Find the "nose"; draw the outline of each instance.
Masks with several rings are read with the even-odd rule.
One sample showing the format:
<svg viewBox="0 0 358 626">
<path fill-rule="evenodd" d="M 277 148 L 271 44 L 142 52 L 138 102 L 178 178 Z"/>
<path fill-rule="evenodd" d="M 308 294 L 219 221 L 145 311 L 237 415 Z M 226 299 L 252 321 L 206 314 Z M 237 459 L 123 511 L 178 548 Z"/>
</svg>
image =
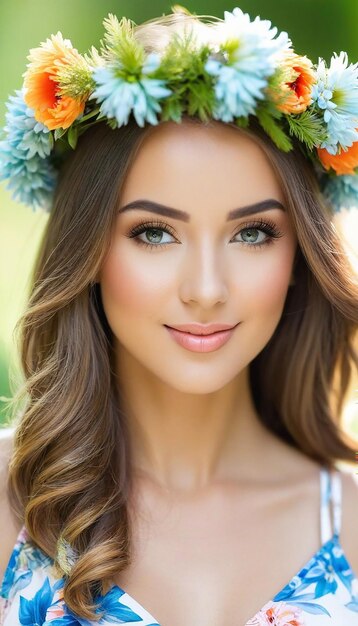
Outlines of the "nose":
<svg viewBox="0 0 358 626">
<path fill-rule="evenodd" d="M 194 250 L 186 256 L 183 272 L 180 285 L 180 296 L 182 301 L 186 303 L 195 302 L 203 309 L 211 309 L 215 304 L 225 302 L 228 296 L 227 273 L 225 270 L 225 261 L 223 253 L 219 254 L 218 250 L 206 240 L 202 245 Z"/>
</svg>

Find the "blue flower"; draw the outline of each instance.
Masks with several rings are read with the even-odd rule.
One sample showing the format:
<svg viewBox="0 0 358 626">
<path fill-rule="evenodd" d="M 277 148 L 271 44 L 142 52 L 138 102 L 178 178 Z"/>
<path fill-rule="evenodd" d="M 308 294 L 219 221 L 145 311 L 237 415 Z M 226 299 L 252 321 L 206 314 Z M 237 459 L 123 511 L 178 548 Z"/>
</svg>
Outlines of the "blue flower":
<svg viewBox="0 0 358 626">
<path fill-rule="evenodd" d="M 9 180 L 7 188 L 13 190 L 12 198 L 29 205 L 34 209 L 38 206 L 46 209 L 50 207 L 54 187 L 57 179 L 57 175 L 49 160 L 49 156 L 53 147 L 53 138 L 49 130 L 42 124 L 36 121 L 32 110 L 26 104 L 23 99 L 23 90 L 17 90 L 15 96 L 10 96 L 7 103 L 6 124 L 4 128 L 5 136 L 0 143 L 0 180 Z"/>
<path fill-rule="evenodd" d="M 1 596 L 11 599 L 18 591 L 23 589 L 31 583 L 33 575 L 33 571 L 40 566 L 45 567 L 51 563 L 51 559 L 39 549 L 26 542 L 20 540 L 16 544 L 12 554 L 7 568 L 5 572 L 1 589 Z"/>
<path fill-rule="evenodd" d="M 44 583 L 32 599 L 29 600 L 20 595 L 19 615 L 19 619 L 21 626 L 41 626 L 45 623 L 47 609 L 51 604 L 53 596 L 53 591 L 51 587 L 47 576 Z"/>
<path fill-rule="evenodd" d="M 5 116 L 7 123 L 4 129 L 7 133 L 10 145 L 26 153 L 26 157 L 30 158 L 37 154 L 44 159 L 50 154 L 53 146 L 52 136 L 49 129 L 44 125 L 35 119 L 33 110 L 26 105 L 23 98 L 24 90 L 16 90 L 14 95 L 10 95 L 7 104 L 8 111 Z"/>
<path fill-rule="evenodd" d="M 216 25 L 217 39 L 222 44 L 224 51 L 226 41 L 237 41 L 236 50 L 230 50 L 230 58 L 227 64 L 215 58 L 209 57 L 205 65 L 207 73 L 216 77 L 215 90 L 217 105 L 213 114 L 213 118 L 228 122 L 233 121 L 234 117 L 245 116 L 255 113 L 257 101 L 265 99 L 264 89 L 268 83 L 268 79 L 275 71 L 279 64 L 280 56 L 290 49 L 291 43 L 286 32 L 281 32 L 276 39 L 277 27 L 271 28 L 271 22 L 267 20 L 261 20 L 258 16 L 251 23 L 249 14 L 244 14 L 240 8 L 235 8 L 232 13 L 224 11 L 225 21 Z"/>
<path fill-rule="evenodd" d="M 42 159 L 37 155 L 27 160 L 26 154 L 22 151 L 12 147 L 6 139 L 0 143 L 0 180 L 4 180 L 9 179 L 7 188 L 12 191 L 12 196 L 14 200 L 18 200 L 32 207 L 33 211 L 38 206 L 48 211 L 50 208 L 53 196 L 53 191 L 56 185 L 57 175 L 53 167 L 48 163 L 47 159 Z"/>
<path fill-rule="evenodd" d="M 213 118 L 228 122 L 233 121 L 234 117 L 245 116 L 254 112 L 257 99 L 263 99 L 263 95 L 261 89 L 266 86 L 267 82 L 258 76 L 254 77 L 249 74 L 239 73 L 234 67 L 222 65 L 220 62 L 210 58 L 206 63 L 206 71 L 210 74 L 218 77 L 215 87 L 215 92 L 217 104 L 213 113 Z"/>
<path fill-rule="evenodd" d="M 319 146 L 326 149 L 330 154 L 334 155 L 338 153 L 339 145 L 345 150 L 358 140 L 358 63 L 348 65 L 347 52 L 341 52 L 339 57 L 335 52 L 331 59 L 330 68 L 326 67 L 324 60 L 320 59 L 317 69 L 317 82 L 313 87 L 311 97 L 316 106 L 324 112 L 323 116 L 328 128 L 328 139 Z"/>
<path fill-rule="evenodd" d="M 358 175 L 351 175 L 329 176 L 327 175 L 322 183 L 323 193 L 324 195 L 333 206 L 334 212 L 338 213 L 343 208 L 349 209 L 354 208 L 358 208 Z"/>
<path fill-rule="evenodd" d="M 114 584 L 109 591 L 104 596 L 100 596 L 100 611 L 105 611 L 105 620 L 112 621 L 114 623 L 141 622 L 142 620 L 141 616 L 136 613 L 128 606 L 120 602 L 120 598 L 126 593 L 121 588 Z M 101 619 L 99 623 L 101 623 Z"/>
<path fill-rule="evenodd" d="M 158 122 L 156 114 L 162 110 L 158 100 L 173 93 L 165 85 L 165 80 L 151 78 L 147 76 L 159 66 L 159 57 L 153 53 L 148 56 L 142 68 L 142 74 L 140 78 L 132 81 L 126 80 L 117 74 L 122 69 L 118 61 L 116 65 L 95 68 L 93 75 L 97 87 L 91 95 L 89 99 L 96 98 L 97 103 L 101 103 L 100 111 L 103 116 L 116 119 L 118 127 L 128 123 L 129 116 L 132 111 L 138 125 L 142 127 L 146 121 L 155 126 Z"/>
<path fill-rule="evenodd" d="M 100 605 L 95 610 L 96 615 L 103 614 L 96 623 L 100 625 L 110 623 L 116 624 L 131 623 L 143 623 L 143 618 L 128 606 L 119 601 L 126 592 L 116 585 L 113 585 L 109 591 L 104 595 L 98 594 L 93 600 Z M 64 602 L 63 598 L 61 597 L 54 601 L 48 609 L 48 620 L 40 625 L 45 626 L 92 626 L 93 622 L 74 614 Z M 60 614 L 58 617 L 52 617 L 51 612 L 57 613 L 56 608 Z M 159 626 L 156 622 L 147 626 Z M 61 581 L 57 581 L 56 586 L 61 585 Z"/>
</svg>

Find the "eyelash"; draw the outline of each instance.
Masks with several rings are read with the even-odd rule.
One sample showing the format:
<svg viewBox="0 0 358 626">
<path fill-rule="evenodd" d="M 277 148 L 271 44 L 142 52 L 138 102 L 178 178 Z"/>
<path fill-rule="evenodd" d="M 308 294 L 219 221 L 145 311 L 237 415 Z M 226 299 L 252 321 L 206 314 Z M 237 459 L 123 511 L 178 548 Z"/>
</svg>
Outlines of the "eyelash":
<svg viewBox="0 0 358 626">
<path fill-rule="evenodd" d="M 269 237 L 258 244 L 252 244 L 242 241 L 238 242 L 255 249 L 262 247 L 263 246 L 272 244 L 274 240 L 279 238 L 283 235 L 272 221 L 268 220 L 259 219 L 254 222 L 241 226 L 240 230 L 234 235 L 235 238 L 242 230 L 257 229 L 262 231 Z M 132 228 L 127 236 L 134 239 L 137 244 L 152 248 L 164 247 L 171 244 L 167 243 L 161 244 L 162 243 L 154 244 L 146 242 L 136 238 L 142 233 L 152 229 L 161 230 L 175 237 L 173 230 L 168 224 L 159 220 L 154 220 L 150 222 L 144 221 Z"/>
</svg>

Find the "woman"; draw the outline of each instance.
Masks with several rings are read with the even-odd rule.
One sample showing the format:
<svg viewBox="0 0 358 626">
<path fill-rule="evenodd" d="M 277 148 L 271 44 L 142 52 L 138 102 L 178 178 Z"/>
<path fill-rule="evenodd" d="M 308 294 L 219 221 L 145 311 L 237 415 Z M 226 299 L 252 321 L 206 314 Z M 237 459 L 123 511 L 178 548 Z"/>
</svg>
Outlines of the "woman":
<svg viewBox="0 0 358 626">
<path fill-rule="evenodd" d="M 295 138 L 291 152 L 282 151 L 253 118 L 247 128 L 228 121 L 183 115 L 180 125 L 171 120 L 143 128 L 131 118 L 119 129 L 102 122 L 88 129 L 62 166 L 51 213 L 36 262 L 28 306 L 21 320 L 21 353 L 29 401 L 17 422 L 12 452 L 4 439 L 4 478 L 9 456 L 8 491 L 2 498 L 2 624 L 93 624 L 135 623 L 177 626 L 188 621 L 197 626 L 238 624 L 358 625 L 358 542 L 355 530 L 358 507 L 357 487 L 352 475 L 356 445 L 341 428 L 342 408 L 353 368 L 358 363 L 352 340 L 357 327 L 357 288 L 312 165 Z M 162 18 L 138 29 L 136 35 L 151 52 L 153 33 L 162 43 L 174 29 L 190 24 L 203 37 L 203 22 L 179 13 L 177 19 Z M 343 472 L 340 463 L 347 464 L 352 472 Z"/>
</svg>

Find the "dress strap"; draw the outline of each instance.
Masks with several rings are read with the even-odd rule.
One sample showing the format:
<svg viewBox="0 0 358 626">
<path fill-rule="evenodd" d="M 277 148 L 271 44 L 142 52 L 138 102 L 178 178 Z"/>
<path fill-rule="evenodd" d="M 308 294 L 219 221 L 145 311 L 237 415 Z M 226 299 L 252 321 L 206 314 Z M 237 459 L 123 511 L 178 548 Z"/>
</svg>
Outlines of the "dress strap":
<svg viewBox="0 0 358 626">
<path fill-rule="evenodd" d="M 339 536 L 341 528 L 342 508 L 341 506 L 342 502 L 342 494 L 341 475 L 338 470 L 334 470 L 332 477 L 332 492 L 333 514 L 333 529 L 335 535 Z"/>
<path fill-rule="evenodd" d="M 341 477 L 339 471 L 336 469 L 330 470 L 325 467 L 321 467 L 320 474 L 321 500 L 320 512 L 321 530 L 321 540 L 322 544 L 326 543 L 333 535 L 339 536 L 341 527 Z M 332 528 L 332 513 L 333 515 L 333 531 Z"/>
</svg>

